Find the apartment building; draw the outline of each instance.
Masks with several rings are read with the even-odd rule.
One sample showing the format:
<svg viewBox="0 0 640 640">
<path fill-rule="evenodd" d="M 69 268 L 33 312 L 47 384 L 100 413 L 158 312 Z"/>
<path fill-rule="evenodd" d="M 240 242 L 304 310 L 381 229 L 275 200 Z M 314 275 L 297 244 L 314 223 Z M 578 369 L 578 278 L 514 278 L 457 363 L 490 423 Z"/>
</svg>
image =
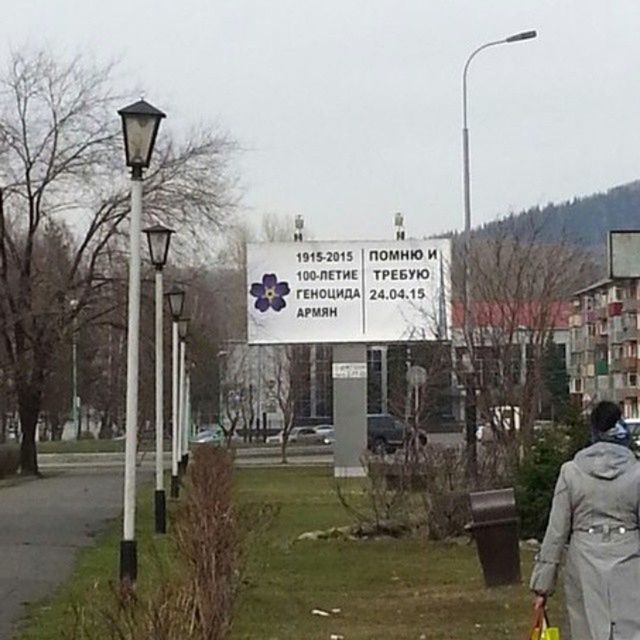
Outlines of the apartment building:
<svg viewBox="0 0 640 640">
<path fill-rule="evenodd" d="M 639 326 L 638 309 L 640 297 L 640 279 L 605 279 L 574 294 L 572 314 L 570 318 L 570 342 L 571 348 L 570 365 L 571 391 L 585 407 L 597 401 L 607 399 L 620 403 L 626 417 L 639 417 L 640 386 L 638 376 L 638 332 Z"/>
</svg>

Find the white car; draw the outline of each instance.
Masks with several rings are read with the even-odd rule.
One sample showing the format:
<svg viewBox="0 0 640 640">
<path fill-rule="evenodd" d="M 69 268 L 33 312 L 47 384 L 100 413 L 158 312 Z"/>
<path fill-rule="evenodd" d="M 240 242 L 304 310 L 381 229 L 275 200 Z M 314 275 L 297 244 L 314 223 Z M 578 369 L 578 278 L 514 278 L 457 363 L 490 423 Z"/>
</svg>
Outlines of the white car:
<svg viewBox="0 0 640 640">
<path fill-rule="evenodd" d="M 624 420 L 627 427 L 630 433 L 631 437 L 631 445 L 633 449 L 637 456 L 640 456 L 640 418 L 629 418 Z"/>
<path fill-rule="evenodd" d="M 321 425 L 316 428 L 317 440 L 320 444 L 329 445 L 333 444 L 335 441 L 335 431 L 333 425 Z"/>
<path fill-rule="evenodd" d="M 295 427 L 289 432 L 288 443 L 305 443 L 317 441 L 318 437 L 315 427 Z M 266 444 L 282 444 L 283 440 L 283 431 L 281 431 L 276 434 L 266 438 Z"/>
</svg>

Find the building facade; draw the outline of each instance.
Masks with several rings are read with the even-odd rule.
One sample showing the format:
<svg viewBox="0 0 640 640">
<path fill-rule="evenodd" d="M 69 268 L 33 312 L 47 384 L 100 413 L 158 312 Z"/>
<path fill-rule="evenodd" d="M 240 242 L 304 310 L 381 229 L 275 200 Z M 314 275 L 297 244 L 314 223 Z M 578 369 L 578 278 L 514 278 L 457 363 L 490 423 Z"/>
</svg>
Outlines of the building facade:
<svg viewBox="0 0 640 640">
<path fill-rule="evenodd" d="M 570 362 L 571 392 L 585 408 L 600 400 L 611 400 L 620 404 L 626 417 L 640 417 L 640 388 L 638 376 L 638 350 L 640 283 L 639 279 L 606 279 L 576 293 L 573 300 L 573 310 L 570 320 L 571 357 Z"/>
</svg>

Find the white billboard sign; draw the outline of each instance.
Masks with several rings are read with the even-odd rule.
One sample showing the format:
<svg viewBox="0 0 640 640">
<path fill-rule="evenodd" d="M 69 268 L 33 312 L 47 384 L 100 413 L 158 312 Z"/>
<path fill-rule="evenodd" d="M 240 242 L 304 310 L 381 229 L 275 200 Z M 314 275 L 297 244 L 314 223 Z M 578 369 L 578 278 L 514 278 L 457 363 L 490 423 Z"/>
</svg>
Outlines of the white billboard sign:
<svg viewBox="0 0 640 640">
<path fill-rule="evenodd" d="M 273 344 L 364 342 L 371 343 L 446 339 L 450 328 L 450 284 L 451 244 L 449 239 L 365 242 L 301 242 L 248 244 L 247 251 L 248 340 L 250 344 Z"/>
<path fill-rule="evenodd" d="M 609 258 L 609 278 L 636 278 L 640 277 L 640 230 L 634 230 L 624 231 L 616 230 L 609 232 L 609 244 L 608 248 Z"/>
</svg>

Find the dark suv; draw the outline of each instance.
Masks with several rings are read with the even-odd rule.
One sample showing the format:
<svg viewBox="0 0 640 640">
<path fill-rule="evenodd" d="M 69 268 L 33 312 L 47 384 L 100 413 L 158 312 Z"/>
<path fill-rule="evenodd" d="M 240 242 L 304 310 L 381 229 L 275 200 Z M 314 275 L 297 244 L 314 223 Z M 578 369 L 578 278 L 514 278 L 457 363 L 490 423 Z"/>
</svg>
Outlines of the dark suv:
<svg viewBox="0 0 640 640">
<path fill-rule="evenodd" d="M 376 414 L 367 416 L 367 448 L 371 451 L 378 453 L 392 453 L 402 446 L 404 442 L 406 429 L 402 421 L 389 414 Z"/>
</svg>

